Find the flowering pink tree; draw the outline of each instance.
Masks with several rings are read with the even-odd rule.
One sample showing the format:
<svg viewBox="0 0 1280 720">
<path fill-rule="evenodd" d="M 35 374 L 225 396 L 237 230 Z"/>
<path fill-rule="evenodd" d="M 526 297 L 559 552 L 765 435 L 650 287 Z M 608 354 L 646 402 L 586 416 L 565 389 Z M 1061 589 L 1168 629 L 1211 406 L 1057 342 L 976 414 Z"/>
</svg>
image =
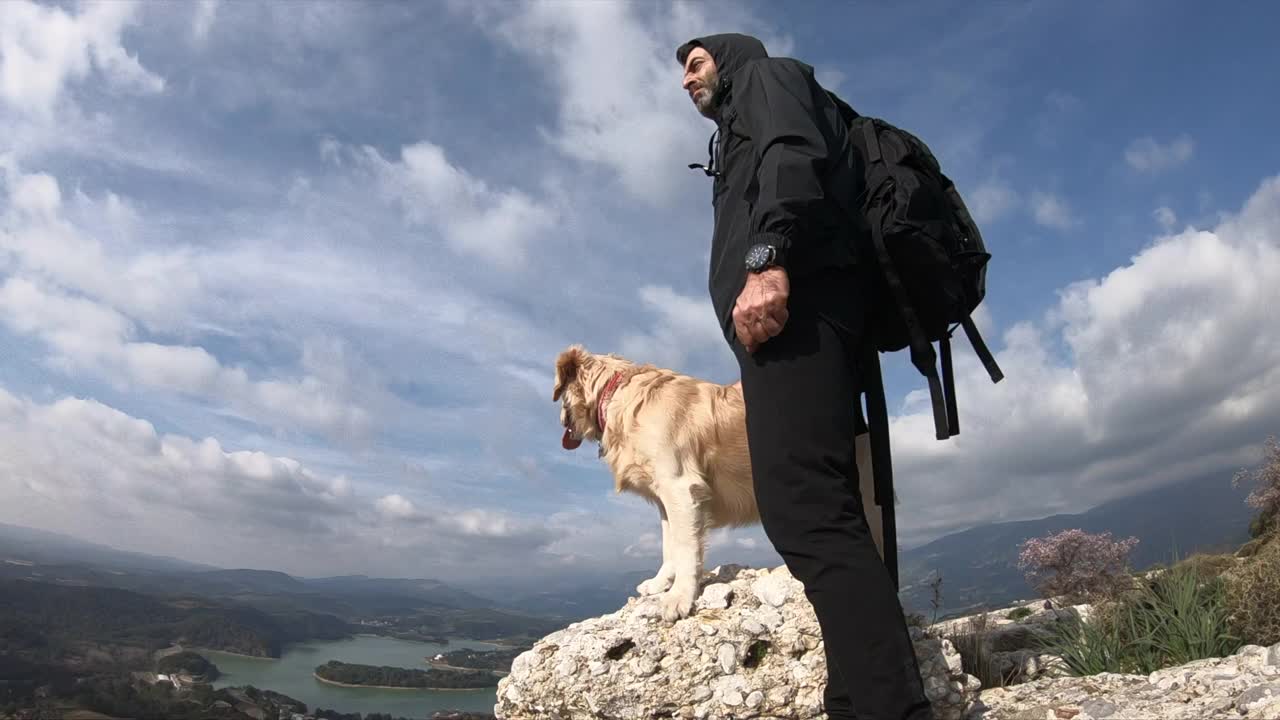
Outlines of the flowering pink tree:
<svg viewBox="0 0 1280 720">
<path fill-rule="evenodd" d="M 1080 529 L 1071 529 L 1044 537 L 1029 539 L 1022 544 L 1018 567 L 1027 571 L 1026 578 L 1029 584 L 1045 597 L 1065 596 L 1074 602 L 1110 592 L 1120 587 L 1125 579 L 1128 568 L 1128 554 L 1139 541 L 1133 536 L 1121 541 L 1111 540 L 1111 533 L 1089 534 Z"/>
<path fill-rule="evenodd" d="M 1240 470 L 1233 479 L 1233 487 L 1237 487 L 1239 483 L 1251 480 L 1256 486 L 1245 501 L 1251 506 L 1260 510 L 1251 527 L 1251 534 L 1255 537 L 1261 536 L 1274 526 L 1280 515 L 1280 444 L 1273 435 L 1266 443 L 1266 457 L 1261 467 L 1252 471 Z"/>
</svg>

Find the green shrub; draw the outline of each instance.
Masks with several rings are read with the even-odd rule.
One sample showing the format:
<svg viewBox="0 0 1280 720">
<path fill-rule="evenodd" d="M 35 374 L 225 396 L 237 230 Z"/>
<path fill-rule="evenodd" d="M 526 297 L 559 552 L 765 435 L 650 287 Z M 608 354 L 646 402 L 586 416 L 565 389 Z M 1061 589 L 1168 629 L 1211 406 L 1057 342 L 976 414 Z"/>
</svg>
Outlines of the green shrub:
<svg viewBox="0 0 1280 720">
<path fill-rule="evenodd" d="M 1022 606 L 1012 610 L 1006 615 L 1007 619 L 1015 621 L 1028 617 L 1034 613 L 1029 607 Z"/>
<path fill-rule="evenodd" d="M 1041 652 L 1061 657 L 1068 674 L 1076 676 L 1086 676 L 1106 672 L 1120 672 L 1124 661 L 1125 643 L 1121 634 L 1118 630 L 1119 626 L 1112 614 L 1114 607 L 1098 606 L 1092 619 L 1085 621 L 1078 619 L 1061 620 L 1051 625 L 1048 637 L 1042 643 Z"/>
<path fill-rule="evenodd" d="M 1066 621 L 1053 628 L 1041 651 L 1061 656 L 1070 674 L 1091 675 L 1101 672 L 1145 673 L 1202 659 L 1230 655 L 1243 644 L 1231 626 L 1225 581 L 1219 576 L 1203 577 L 1196 564 L 1180 564 L 1159 574 L 1112 602 L 1098 607 L 1095 617 L 1086 622 Z"/>
</svg>

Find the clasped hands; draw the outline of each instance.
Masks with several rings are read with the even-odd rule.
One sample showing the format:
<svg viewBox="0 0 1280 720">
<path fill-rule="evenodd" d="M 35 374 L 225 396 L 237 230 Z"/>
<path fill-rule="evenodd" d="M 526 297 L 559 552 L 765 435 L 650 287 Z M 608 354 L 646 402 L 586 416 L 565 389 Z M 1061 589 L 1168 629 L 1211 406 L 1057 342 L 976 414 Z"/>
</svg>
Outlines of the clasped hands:
<svg viewBox="0 0 1280 720">
<path fill-rule="evenodd" d="M 754 353 L 760 345 L 781 332 L 788 318 L 789 278 L 785 269 L 775 266 L 758 273 L 748 273 L 745 285 L 738 298 L 732 314 L 736 334 L 749 353 Z"/>
</svg>

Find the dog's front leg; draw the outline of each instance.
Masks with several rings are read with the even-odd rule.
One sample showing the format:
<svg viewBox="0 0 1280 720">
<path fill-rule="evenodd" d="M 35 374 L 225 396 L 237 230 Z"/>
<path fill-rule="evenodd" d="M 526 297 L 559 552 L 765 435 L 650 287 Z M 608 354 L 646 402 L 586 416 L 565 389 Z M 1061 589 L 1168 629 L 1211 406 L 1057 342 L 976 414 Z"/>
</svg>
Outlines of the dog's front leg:
<svg viewBox="0 0 1280 720">
<path fill-rule="evenodd" d="M 638 585 L 636 589 L 640 596 L 655 595 L 664 592 L 670 588 L 675 576 L 675 570 L 671 555 L 671 548 L 672 542 L 669 519 L 664 506 L 658 502 L 661 524 L 661 538 L 662 564 L 654 577 L 644 581 Z"/>
<path fill-rule="evenodd" d="M 702 573 L 705 527 L 705 503 L 709 498 L 709 492 L 701 478 L 687 475 L 678 475 L 658 483 L 659 495 L 668 515 L 670 548 L 669 558 L 674 574 L 671 586 L 661 598 L 663 620 L 670 622 L 690 615 L 698 588 L 698 580 Z"/>
</svg>

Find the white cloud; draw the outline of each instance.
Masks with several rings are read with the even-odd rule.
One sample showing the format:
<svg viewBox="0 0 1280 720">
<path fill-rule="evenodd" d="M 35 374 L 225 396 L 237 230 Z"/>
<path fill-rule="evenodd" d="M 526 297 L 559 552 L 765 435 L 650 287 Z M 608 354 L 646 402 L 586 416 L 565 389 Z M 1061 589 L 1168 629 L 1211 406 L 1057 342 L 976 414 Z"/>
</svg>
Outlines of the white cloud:
<svg viewBox="0 0 1280 720">
<path fill-rule="evenodd" d="M 642 308 L 656 318 L 649 332 L 629 332 L 624 335 L 621 344 L 621 354 L 636 362 L 652 364 L 688 373 L 689 358 L 701 353 L 728 352 L 728 347 L 708 298 L 695 298 L 678 293 L 668 286 L 643 286 L 638 293 Z"/>
<path fill-rule="evenodd" d="M 133 93 L 160 93 L 165 87 L 164 79 L 147 69 L 121 46 L 121 36 L 125 26 L 132 23 L 138 4 L 126 1 L 87 3 L 79 14 L 71 15 L 61 8 L 48 7 L 26 0 L 8 0 L 0 14 L 0 100 L 19 110 L 44 116 L 51 114 L 69 81 L 86 81 L 94 69 L 112 90 Z"/>
<path fill-rule="evenodd" d="M 550 141 L 566 156 L 586 165 L 602 165 L 632 197 L 656 205 L 668 204 L 680 195 L 694 176 L 685 168 L 692 161 L 705 162 L 707 140 L 713 128 L 698 114 L 680 86 L 680 69 L 674 57 L 675 48 L 695 35 L 705 34 L 711 17 L 717 26 L 753 29 L 773 55 L 784 55 L 791 51 L 791 41 L 774 36 L 736 5 L 679 3 L 664 9 L 624 3 L 594 2 L 567 4 L 541 1 L 512 5 L 505 3 L 454 3 L 453 8 L 471 14 L 482 28 L 543 66 L 559 94 L 559 126 L 548 133 Z M 582 58 L 608 58 L 608 62 L 586 61 Z"/>
<path fill-rule="evenodd" d="M 41 338 L 53 352 L 49 363 L 67 373 L 89 371 L 120 388 L 143 387 L 225 402 L 237 412 L 286 428 L 297 425 L 345 439 L 366 439 L 374 419 L 347 394 L 345 386 L 325 383 L 310 375 L 294 379 L 253 379 L 244 368 L 225 365 L 204 347 L 159 341 L 148 336 L 158 333 L 188 331 L 195 306 L 204 301 L 201 267 L 193 251 L 178 245 L 159 252 L 139 243 L 135 235 L 140 223 L 136 212 L 114 194 L 98 203 L 77 192 L 74 207 L 65 207 L 57 180 L 46 174 L 26 174 L 9 167 L 9 209 L 0 215 L 0 250 L 8 256 L 9 274 L 0 284 L 0 321 L 18 332 Z"/>
<path fill-rule="evenodd" d="M 1056 194 L 1038 191 L 1033 191 L 1029 200 L 1034 220 L 1037 224 L 1061 230 L 1068 230 L 1077 223 L 1065 200 Z"/>
<path fill-rule="evenodd" d="M 1125 151 L 1125 162 L 1135 171 L 1145 173 L 1158 173 L 1185 163 L 1192 157 L 1194 150 L 1194 142 L 1188 135 L 1183 134 L 1163 145 L 1151 136 L 1145 136 L 1132 141 Z"/>
<path fill-rule="evenodd" d="M 1153 211 L 1153 216 L 1163 229 L 1167 232 L 1172 230 L 1177 221 L 1176 213 L 1170 208 L 1166 206 L 1162 206 Z"/>
<path fill-rule="evenodd" d="M 374 148 L 364 148 L 361 160 L 376 173 L 388 198 L 400 203 L 408 221 L 436 228 L 443 234 L 449 246 L 460 255 L 476 257 L 496 267 L 506 270 L 524 268 L 527 257 L 526 246 L 532 239 L 554 227 L 558 219 L 558 212 L 517 190 L 492 190 L 485 183 L 450 163 L 441 147 L 425 141 L 403 148 L 400 162 L 387 162 Z M 327 144 L 321 151 L 330 157 L 335 149 Z"/>
<path fill-rule="evenodd" d="M 660 559 L 662 555 L 661 538 L 660 534 L 655 532 L 644 532 L 623 550 L 623 554 L 628 557 L 638 558 L 647 560 L 656 558 Z"/>
<path fill-rule="evenodd" d="M 203 347 L 167 345 L 136 339 L 137 327 L 119 313 L 104 305 L 49 289 L 20 277 L 7 279 L 0 288 L 0 319 L 17 331 L 42 338 L 55 352 L 50 363 L 66 372 L 90 371 L 122 390 L 135 387 L 225 401 L 248 418 L 273 424 L 282 429 L 297 425 L 348 440 L 365 440 L 370 433 L 373 419 L 367 411 L 311 375 L 297 380 L 251 379 L 243 368 L 225 366 Z"/>
<path fill-rule="evenodd" d="M 89 399 L 64 397 L 45 405 L 0 389 L 0 473 L 9 480 L 0 484 L 0 521 L 36 524 L 134 550 L 169 552 L 225 566 L 258 567 L 313 574 L 331 572 L 335 566 L 399 575 L 410 569 L 447 576 L 470 565 L 494 574 L 522 562 L 530 572 L 540 564 L 558 566 L 559 558 L 543 551 L 558 534 L 535 520 L 462 504 L 437 505 L 429 516 L 400 493 L 369 499 L 361 484 L 344 475 L 321 475 L 294 459 L 250 450 L 230 450 L 214 439 L 160 433 L 151 423 Z M 173 538 L 200 538 L 176 551 Z M 117 531 L 124 524 L 132 528 L 128 534 Z"/>
<path fill-rule="evenodd" d="M 405 519 L 417 516 L 417 511 L 413 503 L 399 494 L 391 494 L 378 499 L 375 504 L 376 508 L 384 515 L 390 518 L 399 519 Z"/>
<path fill-rule="evenodd" d="M 228 451 L 210 437 L 202 440 L 158 433 L 151 423 L 90 400 L 66 397 L 49 404 L 32 402 L 0 389 L 0 464 L 12 482 L 4 484 L 4 501 L 28 509 L 33 518 L 44 514 L 27 504 L 34 493 L 72 517 L 114 516 L 144 518 L 172 531 L 191 518 L 216 519 L 237 531 L 247 530 L 256 535 L 284 525 L 297 529 L 308 527 L 317 517 L 350 515 L 351 486 L 346 477 L 319 477 L 294 460 L 250 451 Z"/>
<path fill-rule="evenodd" d="M 843 83 L 846 77 L 844 73 L 837 69 L 833 68 L 815 68 L 815 77 L 821 86 L 834 93 L 839 94 Z"/>
<path fill-rule="evenodd" d="M 192 38 L 196 45 L 203 45 L 207 39 L 217 15 L 219 0 L 199 0 L 193 9 L 192 28 Z"/>
<path fill-rule="evenodd" d="M 1021 323 L 1007 330 L 998 358 L 1007 378 L 994 386 L 963 341 L 957 345 L 957 378 L 962 434 L 947 442 L 934 441 L 927 393 L 913 393 L 894 422 L 895 472 L 904 502 L 899 514 L 905 542 L 991 520 L 1037 517 L 1054 512 L 1077 511 L 1126 493 L 1209 473 L 1222 473 L 1225 482 L 1280 420 L 1280 332 L 1268 313 L 1280 300 L 1280 177 L 1266 180 L 1240 212 L 1210 230 L 1191 229 L 1163 237 L 1107 276 L 1070 285 L 1043 324 Z"/>
<path fill-rule="evenodd" d="M 1006 215 L 1017 205 L 1019 197 L 1016 191 L 1006 182 L 994 179 L 983 183 L 970 192 L 965 193 L 965 203 L 969 208 L 975 221 L 980 227 L 984 224 L 993 222 Z"/>
<path fill-rule="evenodd" d="M 190 252 L 180 246 L 157 250 L 139 247 L 135 240 L 140 225 L 136 211 L 125 201 L 110 192 L 99 202 L 76 190 L 67 204 L 56 178 L 44 173 L 25 174 L 15 169 L 6 173 L 8 180 L 0 183 L 0 190 L 8 186 L 9 211 L 0 213 L 0 251 L 9 254 L 28 275 L 67 287 L 141 319 L 156 329 L 173 330 L 199 288 L 199 280 L 189 272 Z"/>
</svg>

